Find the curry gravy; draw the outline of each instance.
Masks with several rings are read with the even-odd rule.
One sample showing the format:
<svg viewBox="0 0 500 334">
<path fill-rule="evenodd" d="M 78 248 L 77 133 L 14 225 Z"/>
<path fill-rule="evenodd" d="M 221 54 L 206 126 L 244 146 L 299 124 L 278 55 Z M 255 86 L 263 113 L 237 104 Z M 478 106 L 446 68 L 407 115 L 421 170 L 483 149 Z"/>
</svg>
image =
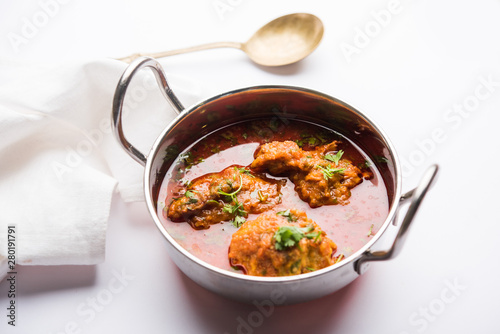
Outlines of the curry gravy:
<svg viewBox="0 0 500 334">
<path fill-rule="evenodd" d="M 285 181 L 281 189 L 281 202 L 272 209 L 278 211 L 294 208 L 307 212 L 307 217 L 317 223 L 326 234 L 337 246 L 336 257 L 342 254 L 346 258 L 366 244 L 382 225 L 388 215 L 389 205 L 387 191 L 381 176 L 373 163 L 363 151 L 347 138 L 329 129 L 305 122 L 288 120 L 285 123 L 276 118 L 243 122 L 220 129 L 202 138 L 180 154 L 167 173 L 160 190 L 157 212 L 164 226 L 171 236 L 185 249 L 200 259 L 219 268 L 234 271 L 228 260 L 228 249 L 232 235 L 239 229 L 228 221 L 215 224 L 206 229 L 195 229 L 186 222 L 172 222 L 167 218 L 166 211 L 170 203 L 186 190 L 186 185 L 202 175 L 219 172 L 230 166 L 249 166 L 254 160 L 254 153 L 261 144 L 276 141 L 293 140 L 304 150 L 311 150 L 315 147 L 335 140 L 340 141 L 339 148 L 344 151 L 344 156 L 361 169 L 372 175 L 370 179 L 365 179 L 358 185 L 352 189 L 348 204 L 326 205 L 312 209 L 308 203 L 301 200 L 294 189 L 294 184 L 285 177 L 266 176 L 272 179 L 281 179 Z M 258 216 L 250 214 L 246 220 L 253 220 Z"/>
</svg>

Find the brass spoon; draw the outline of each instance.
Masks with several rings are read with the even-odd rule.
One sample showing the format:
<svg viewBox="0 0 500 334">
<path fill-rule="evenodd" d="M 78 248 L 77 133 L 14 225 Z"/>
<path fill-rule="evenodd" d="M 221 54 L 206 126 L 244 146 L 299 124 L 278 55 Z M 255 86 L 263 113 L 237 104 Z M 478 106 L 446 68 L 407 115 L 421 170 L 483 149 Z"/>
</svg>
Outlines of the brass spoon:
<svg viewBox="0 0 500 334">
<path fill-rule="evenodd" d="M 185 53 L 209 49 L 229 47 L 239 49 L 245 52 L 255 63 L 265 66 L 280 66 L 294 63 L 308 56 L 319 44 L 323 36 L 324 28 L 321 20 L 312 14 L 299 13 L 282 16 L 268 23 L 259 29 L 246 43 L 230 42 L 218 42 L 170 51 L 154 53 L 138 53 L 119 59 L 128 63 L 141 56 L 146 56 L 158 58 Z"/>
</svg>

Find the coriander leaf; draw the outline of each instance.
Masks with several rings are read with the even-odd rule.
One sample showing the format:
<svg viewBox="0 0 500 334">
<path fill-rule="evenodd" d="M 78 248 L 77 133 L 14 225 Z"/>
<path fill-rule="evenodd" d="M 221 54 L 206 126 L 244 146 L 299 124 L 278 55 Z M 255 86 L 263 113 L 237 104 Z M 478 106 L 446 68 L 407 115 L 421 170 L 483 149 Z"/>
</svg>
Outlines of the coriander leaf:
<svg viewBox="0 0 500 334">
<path fill-rule="evenodd" d="M 339 150 L 336 154 L 328 154 L 324 156 L 324 159 L 335 163 L 335 165 L 339 165 L 338 164 L 341 158 L 344 153 L 344 151 L 343 150 Z"/>
<path fill-rule="evenodd" d="M 367 237 L 371 236 L 373 233 L 374 224 L 371 224 L 369 231 L 367 235 Z"/>
<path fill-rule="evenodd" d="M 322 233 L 319 231 L 315 231 L 317 232 L 312 232 L 305 235 L 306 238 L 310 239 L 314 239 L 315 242 L 321 241 L 321 237 Z"/>
<path fill-rule="evenodd" d="M 268 195 L 264 195 L 261 190 L 258 190 L 257 193 L 258 198 L 260 202 L 266 202 L 266 201 L 268 197 Z"/>
<path fill-rule="evenodd" d="M 344 255 L 342 254 L 341 254 L 337 257 L 336 258 L 334 264 L 335 264 L 343 260 L 344 259 Z"/>
<path fill-rule="evenodd" d="M 243 204 L 239 203 L 236 196 L 238 192 L 242 189 L 243 183 L 242 175 L 240 173 L 240 184 L 239 188 L 235 191 L 231 193 L 227 193 L 219 189 L 218 194 L 229 197 L 231 203 L 225 203 L 222 210 L 232 215 L 237 216 L 231 221 L 235 226 L 240 225 L 245 221 L 241 219 L 248 214 L 243 208 Z M 236 225 L 235 223 L 236 220 Z"/>
<path fill-rule="evenodd" d="M 331 178 L 337 173 L 344 173 L 342 172 L 346 169 L 344 168 L 331 168 L 330 164 L 326 167 L 320 166 L 322 165 L 317 165 L 318 168 L 322 170 L 324 177 L 327 181 L 330 177 Z"/>
<path fill-rule="evenodd" d="M 308 139 L 307 137 L 307 141 L 310 146 L 317 146 L 319 142 L 317 138 L 313 137 L 309 137 Z"/>
<path fill-rule="evenodd" d="M 296 217 L 291 213 L 289 209 L 288 209 L 284 211 L 277 212 L 277 215 L 280 215 L 286 218 L 287 218 L 288 222 L 292 222 L 297 221 L 297 217 Z"/>
<path fill-rule="evenodd" d="M 295 142 L 301 149 L 304 145 L 304 144 L 303 140 L 295 140 Z"/>
<path fill-rule="evenodd" d="M 189 168 L 194 162 L 193 154 L 189 151 L 188 152 L 182 153 L 179 157 L 180 160 L 185 164 L 186 168 Z"/>
<path fill-rule="evenodd" d="M 247 213 L 243 208 L 243 204 L 239 203 L 236 199 L 234 203 L 228 203 L 224 204 L 223 211 L 235 216 L 233 220 L 239 217 L 241 217 L 238 219 L 240 219 L 247 215 Z"/>
<path fill-rule="evenodd" d="M 227 196 L 234 200 L 235 200 L 235 197 L 237 194 L 242 188 L 243 184 L 243 180 L 241 175 L 239 175 L 240 179 L 240 184 L 239 188 L 235 191 L 231 193 L 227 193 L 219 189 L 217 193 L 221 195 Z M 228 181 L 225 181 L 231 186 L 232 186 L 232 182 Z"/>
<path fill-rule="evenodd" d="M 185 192 L 185 196 L 189 198 L 194 198 L 194 193 L 198 191 L 192 190 L 188 190 Z"/>
<path fill-rule="evenodd" d="M 313 225 L 308 225 L 307 227 L 301 228 L 293 226 L 281 226 L 275 233 L 273 237 L 275 241 L 275 250 L 283 250 L 286 248 L 292 247 L 298 244 L 301 239 L 305 237 L 311 239 L 315 237 L 310 238 L 306 236 L 306 233 L 310 232 L 314 229 Z"/>
<path fill-rule="evenodd" d="M 256 177 L 252 174 L 250 173 L 252 172 L 244 167 L 240 168 L 241 167 L 234 166 L 235 170 L 240 172 L 241 174 L 245 174 L 251 177 Z"/>
<path fill-rule="evenodd" d="M 189 199 L 187 203 L 190 204 L 194 204 L 198 203 L 198 199 L 195 197 L 194 193 L 198 191 L 191 190 L 187 190 L 185 193 L 185 196 Z"/>
<path fill-rule="evenodd" d="M 231 214 L 234 214 L 241 210 L 242 204 L 238 202 L 234 203 L 226 203 L 223 208 L 224 211 Z"/>
<path fill-rule="evenodd" d="M 241 227 L 242 224 L 246 222 L 246 219 L 244 217 L 240 216 L 236 216 L 233 220 L 231 220 L 232 225 L 238 228 Z"/>
<path fill-rule="evenodd" d="M 223 210 L 226 212 L 231 214 L 234 213 L 234 209 L 232 204 L 227 203 L 225 204 L 224 205 Z"/>
</svg>

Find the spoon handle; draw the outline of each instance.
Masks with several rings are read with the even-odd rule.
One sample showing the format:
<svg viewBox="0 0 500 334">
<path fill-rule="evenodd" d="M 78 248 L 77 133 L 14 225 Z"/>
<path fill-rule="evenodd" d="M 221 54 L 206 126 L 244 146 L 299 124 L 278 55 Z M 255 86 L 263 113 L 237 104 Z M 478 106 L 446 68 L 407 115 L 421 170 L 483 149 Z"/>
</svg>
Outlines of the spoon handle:
<svg viewBox="0 0 500 334">
<path fill-rule="evenodd" d="M 139 57 L 145 56 L 155 58 L 159 58 L 164 57 L 186 53 L 204 50 L 218 48 L 233 48 L 242 49 L 243 44 L 236 42 L 216 42 L 212 43 L 209 43 L 191 47 L 168 51 L 153 53 L 139 53 L 133 54 L 129 56 L 121 58 L 116 59 L 129 63 Z"/>
</svg>

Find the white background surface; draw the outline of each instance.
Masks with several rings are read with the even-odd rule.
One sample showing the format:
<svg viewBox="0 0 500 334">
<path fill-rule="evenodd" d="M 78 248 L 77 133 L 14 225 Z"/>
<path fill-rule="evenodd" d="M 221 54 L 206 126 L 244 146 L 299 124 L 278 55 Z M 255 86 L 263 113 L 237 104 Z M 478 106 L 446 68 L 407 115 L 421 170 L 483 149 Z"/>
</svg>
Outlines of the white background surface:
<svg viewBox="0 0 500 334">
<path fill-rule="evenodd" d="M 161 61 L 168 72 L 198 80 L 214 93 L 245 86 L 263 84 L 287 84 L 312 88 L 340 98 L 364 112 L 382 127 L 394 143 L 407 172 L 402 183 L 405 191 L 414 187 L 427 166 L 436 162 L 441 166 L 439 180 L 424 202 L 403 251 L 397 259 L 373 265 L 368 273 L 337 293 L 309 303 L 277 308 L 257 326 L 243 329 L 241 323 L 256 320 L 257 307 L 232 302 L 204 290 L 185 277 L 168 258 L 160 235 L 142 203 L 126 205 L 115 195 L 108 229 L 106 262 L 97 266 L 21 267 L 18 276 L 18 316 L 16 329 L 6 325 L 7 283 L 0 283 L 0 333 L 13 333 L 365 333 L 500 333 L 500 291 L 498 285 L 500 266 L 496 253 L 500 239 L 499 194 L 500 181 L 495 171 L 500 162 L 498 133 L 500 97 L 500 45 L 497 40 L 500 29 L 500 0 L 395 1 L 398 10 L 386 25 L 377 30 L 374 13 L 387 8 L 392 1 L 265 1 L 261 0 L 121 1 L 69 1 L 31 38 L 16 49 L 7 37 L 10 32 L 20 34 L 24 20 L 30 20 L 43 9 L 38 1 L 4 1 L 0 3 L 0 52 L 2 57 L 32 60 L 116 57 L 139 51 L 161 51 L 215 41 L 244 41 L 261 25 L 278 16 L 294 12 L 310 12 L 321 18 L 325 25 L 324 40 L 312 55 L 298 64 L 281 68 L 267 69 L 254 65 L 240 50 L 222 49 L 172 57 Z M 371 27 L 369 41 L 361 46 L 358 31 Z M 347 56 L 341 49 L 347 45 L 357 47 L 357 53 Z M 215 5 L 223 3 L 232 10 L 217 12 Z M 115 279 L 118 272 L 126 274 L 121 281 Z M 94 313 L 90 312 L 93 300 L 97 300 Z M 435 132 L 440 133 L 439 140 L 432 139 Z M 449 288 L 450 284 L 460 287 L 454 290 Z"/>
</svg>

